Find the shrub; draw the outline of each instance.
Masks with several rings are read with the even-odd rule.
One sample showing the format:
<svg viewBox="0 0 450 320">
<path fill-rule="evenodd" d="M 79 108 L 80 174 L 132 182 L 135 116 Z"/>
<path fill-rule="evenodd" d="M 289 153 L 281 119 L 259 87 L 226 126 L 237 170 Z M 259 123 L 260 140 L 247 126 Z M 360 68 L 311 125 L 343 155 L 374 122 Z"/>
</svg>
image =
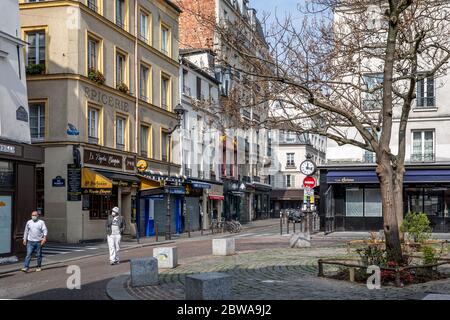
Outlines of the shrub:
<svg viewBox="0 0 450 320">
<path fill-rule="evenodd" d="M 117 89 L 122 92 L 127 94 L 129 93 L 129 89 L 127 85 L 124 83 L 119 84 L 117 85 Z"/>
<path fill-rule="evenodd" d="M 359 255 L 361 259 L 363 264 L 366 266 L 374 265 L 381 266 L 385 265 L 387 261 L 387 256 L 386 251 L 381 248 L 378 246 L 371 245 L 364 248 L 358 249 L 356 251 Z"/>
<path fill-rule="evenodd" d="M 423 263 L 424 265 L 435 264 L 437 263 L 440 257 L 439 254 L 437 254 L 433 248 L 429 246 L 424 246 L 422 249 L 423 259 Z"/>
<path fill-rule="evenodd" d="M 45 65 L 43 64 L 29 64 L 26 68 L 26 73 L 29 75 L 43 74 L 45 70 Z"/>
<path fill-rule="evenodd" d="M 103 74 L 99 71 L 95 69 L 89 69 L 88 76 L 89 79 L 97 83 L 102 85 L 104 84 L 106 80 Z"/>
<path fill-rule="evenodd" d="M 430 222 L 426 214 L 422 213 L 417 213 L 409 212 L 406 216 L 401 226 L 401 231 L 406 232 L 412 236 L 415 242 L 420 242 L 422 243 L 427 240 L 430 239 L 432 230 L 430 226 Z"/>
</svg>

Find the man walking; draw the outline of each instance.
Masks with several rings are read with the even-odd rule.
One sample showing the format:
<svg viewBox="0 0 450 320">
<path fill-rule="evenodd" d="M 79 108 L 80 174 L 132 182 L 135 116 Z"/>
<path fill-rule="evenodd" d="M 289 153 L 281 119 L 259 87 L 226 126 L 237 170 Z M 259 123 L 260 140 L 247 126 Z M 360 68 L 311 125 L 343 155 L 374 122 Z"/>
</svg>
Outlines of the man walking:
<svg viewBox="0 0 450 320">
<path fill-rule="evenodd" d="M 33 211 L 31 215 L 31 220 L 28 221 L 25 228 L 23 240 L 23 244 L 27 247 L 27 255 L 25 259 L 24 266 L 21 270 L 24 272 L 28 272 L 31 259 L 32 255 L 36 250 L 37 260 L 37 265 L 36 272 L 41 271 L 42 261 L 42 246 L 46 243 L 48 231 L 44 221 L 39 219 L 39 215 L 37 211 Z"/>
<path fill-rule="evenodd" d="M 125 227 L 125 223 L 123 217 L 120 215 L 120 211 L 118 207 L 114 207 L 112 210 L 112 214 L 108 218 L 106 225 L 107 238 L 108 242 L 110 257 L 110 264 L 112 265 L 119 264 L 119 255 L 121 236 L 123 234 Z"/>
</svg>

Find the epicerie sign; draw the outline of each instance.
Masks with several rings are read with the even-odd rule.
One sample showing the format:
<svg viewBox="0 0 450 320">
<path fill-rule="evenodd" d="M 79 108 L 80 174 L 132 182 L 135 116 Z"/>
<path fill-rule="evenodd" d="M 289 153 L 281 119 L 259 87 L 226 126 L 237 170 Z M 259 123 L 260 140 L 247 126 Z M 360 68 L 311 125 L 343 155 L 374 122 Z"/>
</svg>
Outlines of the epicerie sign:
<svg viewBox="0 0 450 320">
<path fill-rule="evenodd" d="M 115 97 L 111 95 L 109 95 L 97 89 L 93 89 L 85 86 L 83 87 L 86 98 L 91 101 L 97 103 L 114 108 L 115 108 L 124 112 L 129 112 L 129 106 L 128 102 L 122 100 Z"/>
<path fill-rule="evenodd" d="M 16 153 L 16 149 L 15 146 L 6 145 L 0 144 L 0 152 L 5 153 L 15 154 Z"/>
</svg>

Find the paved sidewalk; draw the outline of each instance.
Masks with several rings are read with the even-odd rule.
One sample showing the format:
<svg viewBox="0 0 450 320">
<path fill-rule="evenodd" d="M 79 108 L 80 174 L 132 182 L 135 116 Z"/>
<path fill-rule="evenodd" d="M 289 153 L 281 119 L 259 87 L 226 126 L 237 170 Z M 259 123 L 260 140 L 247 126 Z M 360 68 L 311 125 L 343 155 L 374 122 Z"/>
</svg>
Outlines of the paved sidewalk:
<svg viewBox="0 0 450 320">
<path fill-rule="evenodd" d="M 342 257 L 347 255 L 345 248 L 341 247 L 327 247 L 303 249 L 277 249 L 241 252 L 236 255 L 227 257 L 217 257 L 209 256 L 192 259 L 171 270 L 160 270 L 160 285 L 150 287 L 134 288 L 130 286 L 129 274 L 124 274 L 109 282 L 107 288 L 107 293 L 110 298 L 121 300 L 184 300 L 184 285 L 186 275 L 195 273 L 216 272 L 224 272 L 232 276 L 232 287 L 233 299 L 240 300 L 308 300 L 312 299 L 323 300 L 411 300 L 421 300 L 429 294 L 450 294 L 450 280 L 444 280 L 409 286 L 404 288 L 384 287 L 379 290 L 368 290 L 366 285 L 317 277 L 317 259 L 322 258 Z"/>
</svg>

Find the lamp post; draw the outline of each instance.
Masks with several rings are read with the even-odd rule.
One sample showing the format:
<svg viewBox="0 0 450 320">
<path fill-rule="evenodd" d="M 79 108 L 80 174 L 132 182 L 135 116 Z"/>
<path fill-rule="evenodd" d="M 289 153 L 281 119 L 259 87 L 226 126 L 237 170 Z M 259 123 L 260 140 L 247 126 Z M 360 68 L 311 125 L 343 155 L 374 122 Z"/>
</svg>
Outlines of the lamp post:
<svg viewBox="0 0 450 320">
<path fill-rule="evenodd" d="M 170 180 L 171 172 L 171 161 L 172 155 L 171 140 L 172 134 L 181 126 L 185 110 L 181 104 L 179 104 L 173 109 L 177 116 L 177 123 L 173 129 L 169 129 L 168 135 L 169 139 L 168 164 L 168 177 Z M 167 194 L 167 206 L 165 238 L 167 240 L 171 240 L 171 211 L 170 200 L 171 202 L 170 190 Z M 181 146 L 181 138 L 180 140 L 180 148 Z"/>
</svg>

